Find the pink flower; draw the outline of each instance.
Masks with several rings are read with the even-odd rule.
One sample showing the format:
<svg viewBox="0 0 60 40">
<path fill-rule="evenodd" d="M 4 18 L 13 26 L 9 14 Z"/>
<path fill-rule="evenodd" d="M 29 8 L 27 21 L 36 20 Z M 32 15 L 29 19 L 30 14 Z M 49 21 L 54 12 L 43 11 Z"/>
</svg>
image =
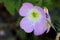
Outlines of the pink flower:
<svg viewBox="0 0 60 40">
<path fill-rule="evenodd" d="M 42 35 L 48 28 L 46 26 L 46 14 L 44 13 L 46 13 L 42 8 L 38 6 L 34 6 L 30 3 L 23 3 L 22 7 L 19 9 L 19 14 L 25 18 L 22 18 L 21 22 L 20 23 L 20 28 L 22 29 L 27 33 L 31 33 L 33 30 L 34 34 L 35 35 Z"/>
</svg>

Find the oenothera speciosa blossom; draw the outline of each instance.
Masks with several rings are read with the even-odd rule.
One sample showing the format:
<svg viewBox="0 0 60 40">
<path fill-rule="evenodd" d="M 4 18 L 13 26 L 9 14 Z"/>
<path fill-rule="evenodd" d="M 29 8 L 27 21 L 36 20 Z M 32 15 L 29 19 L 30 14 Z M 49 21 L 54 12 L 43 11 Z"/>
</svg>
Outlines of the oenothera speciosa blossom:
<svg viewBox="0 0 60 40">
<path fill-rule="evenodd" d="M 47 20 L 48 19 L 51 23 L 50 16 L 47 11 L 46 8 L 42 8 L 39 6 L 34 6 L 30 3 L 23 3 L 23 4 L 19 10 L 20 17 L 21 16 L 25 17 L 21 19 L 23 20 L 20 21 L 20 28 L 22 29 L 27 33 L 31 33 L 33 30 L 35 36 L 36 35 L 41 35 L 45 32 L 47 32 L 48 33 L 50 29 L 51 26 L 49 24 Z"/>
</svg>

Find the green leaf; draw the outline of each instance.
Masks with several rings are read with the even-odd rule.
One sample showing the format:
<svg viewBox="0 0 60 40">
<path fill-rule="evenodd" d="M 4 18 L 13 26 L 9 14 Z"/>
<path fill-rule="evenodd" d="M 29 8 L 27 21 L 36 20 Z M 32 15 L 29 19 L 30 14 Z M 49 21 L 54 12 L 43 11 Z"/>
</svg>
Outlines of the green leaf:
<svg viewBox="0 0 60 40">
<path fill-rule="evenodd" d="M 15 7 L 17 11 L 19 11 L 19 7 L 20 8 L 22 4 L 21 0 L 16 0 L 15 5 L 16 3 Z"/>
<path fill-rule="evenodd" d="M 15 1 L 13 0 L 3 0 L 4 4 L 4 5 L 10 14 L 13 16 L 15 15 Z"/>
<path fill-rule="evenodd" d="M 2 1 L 3 0 L 0 0 L 0 4 Z"/>
</svg>

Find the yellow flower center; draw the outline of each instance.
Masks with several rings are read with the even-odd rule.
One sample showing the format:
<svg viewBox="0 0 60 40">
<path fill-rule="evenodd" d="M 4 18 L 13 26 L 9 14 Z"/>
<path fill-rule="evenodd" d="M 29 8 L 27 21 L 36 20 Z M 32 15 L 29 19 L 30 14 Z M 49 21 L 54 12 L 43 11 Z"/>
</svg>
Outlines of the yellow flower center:
<svg viewBox="0 0 60 40">
<path fill-rule="evenodd" d="M 36 13 L 34 12 L 33 11 L 32 15 L 34 18 L 37 17 Z"/>
<path fill-rule="evenodd" d="M 31 16 L 33 19 L 37 19 L 39 17 L 39 13 L 37 12 L 33 12 L 32 11 Z"/>
<path fill-rule="evenodd" d="M 38 20 L 40 16 L 40 13 L 36 10 L 32 10 L 29 15 L 30 19 L 34 20 Z"/>
</svg>

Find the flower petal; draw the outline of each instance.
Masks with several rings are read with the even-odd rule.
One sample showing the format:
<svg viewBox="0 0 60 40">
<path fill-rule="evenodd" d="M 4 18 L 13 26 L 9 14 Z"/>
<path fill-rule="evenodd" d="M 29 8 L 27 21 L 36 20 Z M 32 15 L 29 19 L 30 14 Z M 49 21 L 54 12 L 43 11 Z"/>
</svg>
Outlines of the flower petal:
<svg viewBox="0 0 60 40">
<path fill-rule="evenodd" d="M 37 6 L 34 6 L 34 8 L 38 10 L 43 16 L 46 16 L 44 11 L 41 7 Z"/>
<path fill-rule="evenodd" d="M 24 3 L 20 9 L 19 10 L 19 14 L 22 16 L 26 16 L 30 10 L 31 8 L 32 10 L 33 6 L 31 3 Z"/>
<path fill-rule="evenodd" d="M 41 22 L 37 22 L 34 28 L 34 34 L 37 35 L 42 35 L 46 30 L 46 26 L 45 21 L 46 23 L 46 18 L 45 17 L 41 17 L 43 18 L 39 21 Z"/>
<path fill-rule="evenodd" d="M 37 35 L 42 35 L 46 30 L 46 23 L 45 25 L 46 21 L 46 16 L 44 11 L 41 7 L 35 6 L 35 10 L 36 9 L 41 13 L 42 17 L 39 22 L 37 22 L 34 28 L 34 34 Z"/>
<path fill-rule="evenodd" d="M 26 17 L 22 19 L 20 23 L 20 26 L 25 32 L 29 33 L 33 31 L 33 27 L 31 22 L 30 22 Z"/>
</svg>

